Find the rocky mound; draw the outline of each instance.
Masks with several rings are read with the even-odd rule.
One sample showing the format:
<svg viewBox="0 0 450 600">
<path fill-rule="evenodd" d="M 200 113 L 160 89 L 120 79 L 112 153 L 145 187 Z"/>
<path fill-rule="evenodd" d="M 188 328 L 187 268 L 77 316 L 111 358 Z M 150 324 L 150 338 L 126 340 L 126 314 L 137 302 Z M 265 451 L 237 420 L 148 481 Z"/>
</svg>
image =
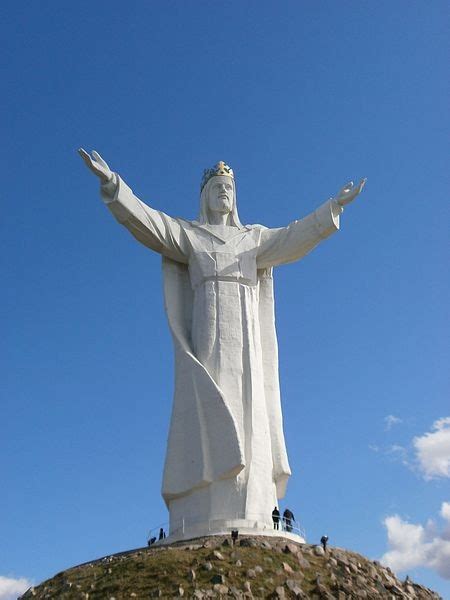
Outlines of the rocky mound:
<svg viewBox="0 0 450 600">
<path fill-rule="evenodd" d="M 358 598 L 394 600 L 398 598 L 419 599 L 440 599 L 439 595 L 408 579 L 402 582 L 388 569 L 355 553 L 331 546 L 325 554 L 321 547 L 289 542 L 280 538 L 248 537 L 239 539 L 234 547 L 230 539 L 218 536 L 170 545 L 140 549 L 110 556 L 66 570 L 26 592 L 21 599 L 58 599 L 112 600 L 185 597 L 198 599 L 217 598 L 295 598 L 317 600 L 352 600 Z"/>
</svg>

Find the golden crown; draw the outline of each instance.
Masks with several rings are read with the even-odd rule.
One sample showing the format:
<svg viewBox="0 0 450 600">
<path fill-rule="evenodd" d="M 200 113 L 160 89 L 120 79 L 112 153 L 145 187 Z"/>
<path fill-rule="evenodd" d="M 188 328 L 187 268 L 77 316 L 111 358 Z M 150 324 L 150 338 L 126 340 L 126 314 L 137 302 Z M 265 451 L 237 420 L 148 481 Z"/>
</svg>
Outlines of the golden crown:
<svg viewBox="0 0 450 600">
<path fill-rule="evenodd" d="M 214 167 L 205 169 L 203 175 L 201 183 L 201 191 L 211 177 L 218 176 L 228 176 L 234 178 L 234 174 L 232 169 L 230 166 L 226 165 L 224 161 L 219 161 Z"/>
</svg>

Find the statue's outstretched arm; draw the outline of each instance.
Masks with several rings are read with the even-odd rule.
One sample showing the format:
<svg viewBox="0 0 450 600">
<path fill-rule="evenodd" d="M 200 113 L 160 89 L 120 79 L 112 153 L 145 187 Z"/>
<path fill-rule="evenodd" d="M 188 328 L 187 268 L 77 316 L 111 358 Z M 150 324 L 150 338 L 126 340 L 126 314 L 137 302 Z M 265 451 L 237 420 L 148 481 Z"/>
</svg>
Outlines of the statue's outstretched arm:
<svg viewBox="0 0 450 600">
<path fill-rule="evenodd" d="M 363 188 L 366 180 L 364 179 L 355 187 L 351 181 L 343 187 L 335 197 L 329 200 L 305 218 L 294 222 L 286 227 L 275 229 L 262 229 L 257 257 L 258 268 L 267 268 L 298 260 L 307 254 L 323 240 L 327 238 L 339 229 L 339 218 L 344 206 L 354 200 Z"/>
<path fill-rule="evenodd" d="M 115 173 L 109 167 L 97 151 L 93 151 L 91 155 L 81 148 L 79 152 L 87 167 L 100 179 L 101 187 L 101 195 L 103 200 L 118 221 L 128 229 L 136 239 L 149 248 L 179 262 L 187 263 L 188 244 L 184 233 L 178 221 L 165 214 L 150 207 L 136 197 L 124 181 Z"/>
</svg>

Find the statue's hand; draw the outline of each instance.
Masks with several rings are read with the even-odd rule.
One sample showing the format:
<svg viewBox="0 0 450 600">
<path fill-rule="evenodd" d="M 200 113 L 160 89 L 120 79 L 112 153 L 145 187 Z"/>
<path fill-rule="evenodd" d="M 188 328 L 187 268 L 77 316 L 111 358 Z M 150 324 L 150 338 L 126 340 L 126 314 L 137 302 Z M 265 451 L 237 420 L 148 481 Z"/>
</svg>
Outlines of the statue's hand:
<svg viewBox="0 0 450 600">
<path fill-rule="evenodd" d="M 92 156 L 87 152 L 83 149 L 81 147 L 78 151 L 80 155 L 89 169 L 99 178 L 102 184 L 110 182 L 113 178 L 113 173 L 110 169 L 108 165 L 96 151 L 92 151 Z"/>
<path fill-rule="evenodd" d="M 362 190 L 366 182 L 366 178 L 363 178 L 358 185 L 354 186 L 352 181 L 348 182 L 339 192 L 337 196 L 334 199 L 341 207 L 353 201 L 356 197 Z"/>
</svg>

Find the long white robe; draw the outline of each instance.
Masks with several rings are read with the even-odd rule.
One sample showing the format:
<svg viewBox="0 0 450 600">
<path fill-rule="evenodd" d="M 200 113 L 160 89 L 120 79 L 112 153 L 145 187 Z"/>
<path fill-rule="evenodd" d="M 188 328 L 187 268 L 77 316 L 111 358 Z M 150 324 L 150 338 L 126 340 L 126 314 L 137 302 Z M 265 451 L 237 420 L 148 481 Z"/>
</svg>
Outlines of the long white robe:
<svg viewBox="0 0 450 600">
<path fill-rule="evenodd" d="M 269 521 L 272 508 L 283 495 L 290 472 L 283 435 L 278 376 L 278 353 L 274 321 L 272 267 L 297 260 L 338 229 L 340 208 L 331 200 L 306 217 L 283 228 L 268 229 L 259 225 L 226 228 L 175 219 L 149 207 L 139 200 L 119 177 L 115 198 L 103 197 L 115 217 L 142 243 L 163 256 L 166 308 L 175 348 L 175 392 L 163 480 L 163 495 L 171 513 L 171 522 L 234 519 Z"/>
</svg>

